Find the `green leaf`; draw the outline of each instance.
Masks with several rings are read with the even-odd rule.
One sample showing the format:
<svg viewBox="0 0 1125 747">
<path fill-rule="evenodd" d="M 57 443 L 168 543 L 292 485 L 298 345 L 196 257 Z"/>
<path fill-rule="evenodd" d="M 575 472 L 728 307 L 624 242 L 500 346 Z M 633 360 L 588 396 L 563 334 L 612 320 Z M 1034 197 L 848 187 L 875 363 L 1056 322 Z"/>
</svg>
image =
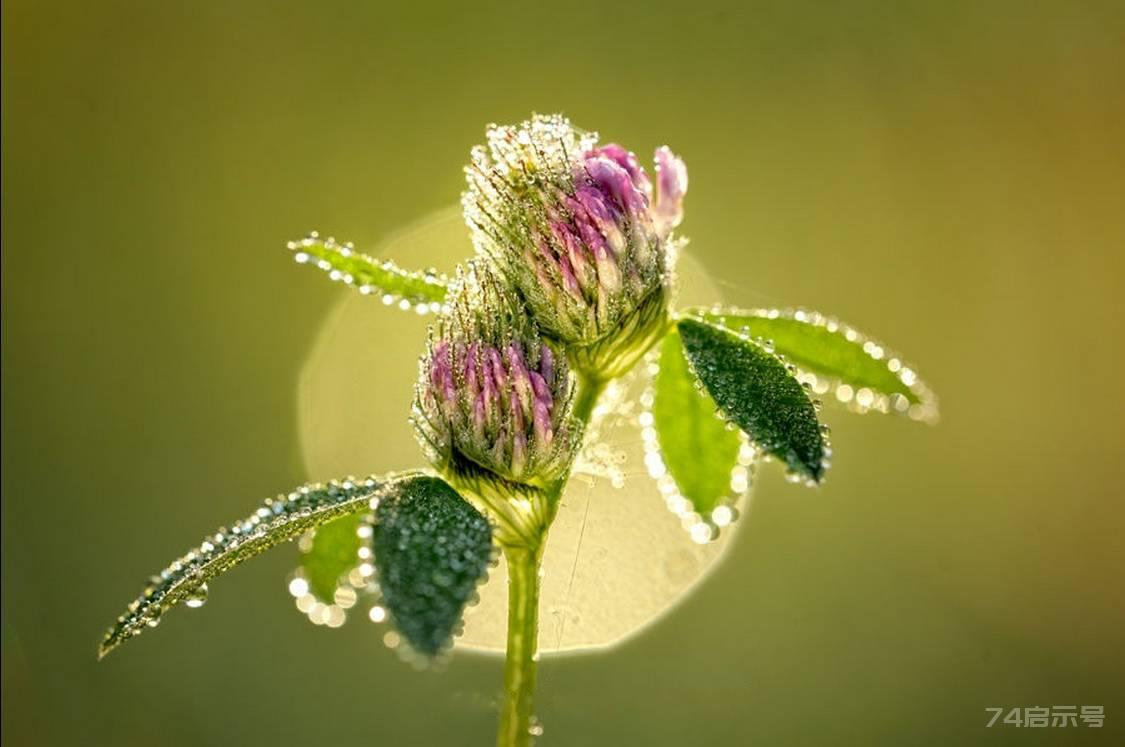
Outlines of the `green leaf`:
<svg viewBox="0 0 1125 747">
<path fill-rule="evenodd" d="M 395 490 L 380 500 L 375 516 L 373 546 L 380 587 L 385 604 L 397 629 L 415 650 L 431 656 L 439 652 L 450 640 L 466 604 L 485 575 L 492 558 L 492 534 L 488 520 L 446 483 L 437 477 L 418 476 L 397 485 Z"/>
<path fill-rule="evenodd" d="M 835 398 L 859 412 L 873 410 L 904 414 L 918 420 L 935 421 L 938 411 L 936 396 L 901 356 L 846 324 L 811 310 L 695 310 L 689 312 L 738 332 L 744 332 L 751 337 L 771 341 L 774 351 L 801 369 L 801 381 L 806 381 L 820 394 L 832 392 Z"/>
<path fill-rule="evenodd" d="M 415 272 L 405 270 L 388 260 L 380 260 L 355 251 L 350 243 L 339 244 L 332 238 L 322 238 L 315 232 L 302 240 L 289 242 L 288 246 L 298 263 L 312 265 L 326 271 L 332 280 L 338 280 L 356 288 L 363 294 L 380 294 L 384 302 L 408 309 L 420 306 L 436 311 L 444 301 L 448 279 L 435 271 Z"/>
<path fill-rule="evenodd" d="M 198 608 L 205 601 L 209 582 L 216 576 L 281 543 L 295 538 L 307 531 L 343 516 L 370 510 L 371 501 L 392 490 L 417 473 L 404 473 L 383 478 L 370 477 L 364 480 L 347 479 L 343 481 L 308 485 L 274 499 L 267 499 L 262 507 L 248 517 L 218 530 L 150 580 L 143 592 L 108 631 L 99 649 L 100 659 L 123 642 L 157 625 L 166 612 L 182 603 Z"/>
<path fill-rule="evenodd" d="M 739 435 L 727 429 L 725 421 L 716 416 L 717 406 L 709 394 L 696 388 L 696 378 L 688 366 L 679 334 L 673 331 L 664 338 L 661 349 L 659 367 L 653 386 L 652 416 L 662 459 L 681 494 L 690 501 L 695 511 L 704 516 L 730 496 L 731 473 L 736 464 L 741 443 Z"/>
<path fill-rule="evenodd" d="M 784 461 L 793 475 L 802 475 L 815 482 L 820 481 L 826 467 L 825 442 L 815 409 L 804 388 L 783 362 L 754 342 L 743 339 L 730 330 L 696 319 L 683 318 L 677 324 L 688 359 L 694 371 L 729 420 L 735 423 L 764 451 Z"/>
<path fill-rule="evenodd" d="M 301 556 L 301 568 L 313 594 L 326 604 L 332 602 L 341 577 L 353 570 L 360 562 L 358 555 L 362 542 L 358 532 L 363 520 L 360 514 L 351 514 L 334 520 L 314 530 L 311 548 Z"/>
</svg>

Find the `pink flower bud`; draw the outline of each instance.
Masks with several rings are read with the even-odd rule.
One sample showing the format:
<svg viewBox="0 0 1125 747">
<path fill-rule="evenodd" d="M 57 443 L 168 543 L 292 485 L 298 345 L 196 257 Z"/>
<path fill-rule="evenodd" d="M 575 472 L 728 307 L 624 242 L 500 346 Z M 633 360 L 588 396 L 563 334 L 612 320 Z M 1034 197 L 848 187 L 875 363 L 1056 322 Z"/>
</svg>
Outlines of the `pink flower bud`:
<svg viewBox="0 0 1125 747">
<path fill-rule="evenodd" d="M 652 187 L 647 175 L 632 152 L 617 144 L 612 143 L 592 149 L 591 155 L 608 158 L 627 171 L 633 184 L 651 199 Z"/>
<path fill-rule="evenodd" d="M 482 470 L 510 481 L 543 485 L 562 476 L 568 470 L 577 446 L 578 428 L 570 424 L 571 383 L 565 362 L 540 335 L 515 292 L 495 277 L 485 263 L 474 262 L 458 273 L 448 295 L 447 310 L 431 325 L 429 350 L 422 360 L 413 414 L 414 427 L 431 461 L 442 470 L 480 474 Z"/>
<path fill-rule="evenodd" d="M 656 150 L 655 156 L 658 188 L 653 218 L 657 233 L 666 237 L 682 220 L 683 214 L 682 203 L 688 184 L 688 177 L 685 163 L 673 154 L 667 146 L 662 146 Z"/>
<path fill-rule="evenodd" d="M 687 183 L 685 165 L 665 147 L 657 151 L 657 190 L 634 154 L 618 144 L 598 145 L 596 135 L 575 129 L 564 117 L 538 116 L 516 126 L 490 126 L 485 145 L 474 148 L 466 171 L 468 186 L 462 201 L 478 254 L 487 258 L 518 288 L 536 320 L 548 335 L 567 344 L 589 345 L 602 342 L 623 330 L 637 330 L 637 325 L 627 321 L 645 303 L 663 308 L 673 239 L 670 232 L 682 219 L 682 202 Z M 659 319 L 659 314 L 646 314 L 646 318 Z"/>
</svg>

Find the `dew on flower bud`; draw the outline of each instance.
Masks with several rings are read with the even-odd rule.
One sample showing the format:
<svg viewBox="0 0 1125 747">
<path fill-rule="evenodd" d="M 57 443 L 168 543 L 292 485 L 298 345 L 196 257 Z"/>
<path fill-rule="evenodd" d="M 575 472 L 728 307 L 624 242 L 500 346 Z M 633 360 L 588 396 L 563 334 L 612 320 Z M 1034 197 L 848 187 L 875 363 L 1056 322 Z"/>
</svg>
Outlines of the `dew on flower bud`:
<svg viewBox="0 0 1125 747">
<path fill-rule="evenodd" d="M 616 144 L 598 145 L 597 135 L 576 130 L 565 117 L 540 115 L 515 126 L 488 126 L 486 144 L 473 148 L 466 172 L 468 188 L 461 200 L 478 254 L 492 260 L 519 289 L 539 321 L 555 338 L 567 343 L 588 344 L 610 336 L 611 347 L 641 343 L 652 330 L 626 321 L 654 297 L 661 311 L 666 306 L 664 286 L 675 244 L 670 231 L 680 221 L 687 176 L 683 163 L 665 147 L 656 152 L 657 190 L 633 153 Z"/>
<path fill-rule="evenodd" d="M 516 482 L 543 482 L 558 478 L 569 469 L 578 446 L 578 430 L 570 421 L 571 384 L 565 357 L 542 338 L 518 296 L 482 261 L 476 260 L 460 270 L 451 287 L 445 309 L 431 327 L 429 350 L 421 361 L 413 417 L 416 433 L 434 466 L 458 470 L 470 464 Z"/>
</svg>

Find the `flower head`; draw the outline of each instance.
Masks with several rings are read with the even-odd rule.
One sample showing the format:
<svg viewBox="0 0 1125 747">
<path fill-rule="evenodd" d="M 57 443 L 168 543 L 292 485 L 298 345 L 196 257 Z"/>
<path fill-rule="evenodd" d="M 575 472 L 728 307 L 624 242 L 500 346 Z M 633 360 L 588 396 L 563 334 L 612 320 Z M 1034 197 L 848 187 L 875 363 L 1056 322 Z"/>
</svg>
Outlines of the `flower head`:
<svg viewBox="0 0 1125 747">
<path fill-rule="evenodd" d="M 672 230 L 682 218 L 682 201 L 687 184 L 686 167 L 666 147 L 656 150 L 656 188 L 634 154 L 617 144 L 597 145 L 597 135 L 576 130 L 563 116 L 537 116 L 517 126 L 490 126 L 486 144 L 473 149 L 467 172 L 468 189 L 462 202 L 478 253 L 490 259 L 519 290 L 546 333 L 568 344 L 590 345 L 620 331 L 631 314 L 654 300 L 663 311 Z"/>
<path fill-rule="evenodd" d="M 459 472 L 482 468 L 517 483 L 543 484 L 561 477 L 569 468 L 577 443 L 578 430 L 571 425 L 569 415 L 571 388 L 565 357 L 543 340 L 513 291 L 483 262 L 473 261 L 459 271 L 451 286 L 446 310 L 431 327 L 427 352 L 422 359 L 412 418 L 416 431 L 434 466 Z"/>
</svg>

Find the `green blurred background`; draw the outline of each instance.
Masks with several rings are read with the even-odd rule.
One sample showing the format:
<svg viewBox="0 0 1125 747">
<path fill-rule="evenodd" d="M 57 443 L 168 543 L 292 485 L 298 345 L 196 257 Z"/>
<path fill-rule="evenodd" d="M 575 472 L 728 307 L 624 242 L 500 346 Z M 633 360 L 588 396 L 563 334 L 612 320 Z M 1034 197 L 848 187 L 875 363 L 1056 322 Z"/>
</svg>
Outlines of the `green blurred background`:
<svg viewBox="0 0 1125 747">
<path fill-rule="evenodd" d="M 1125 509 L 1122 505 L 1122 287 L 1125 241 L 1125 14 L 1120 3 L 690 3 L 659 11 L 652 2 L 549 5 L 209 2 L 3 3 L 3 743 L 17 745 L 490 744 L 500 661 L 461 654 L 439 675 L 399 664 L 370 624 L 316 629 L 294 610 L 283 584 L 294 554 L 281 549 L 219 582 L 210 604 L 96 664 L 97 639 L 148 573 L 263 497 L 305 479 L 296 456 L 295 393 L 302 360 L 341 289 L 294 267 L 281 245 L 315 226 L 369 247 L 395 228 L 458 199 L 463 161 L 486 124 L 557 109 L 642 153 L 666 141 L 685 157 L 692 177 L 684 229 L 693 251 L 741 304 L 802 305 L 834 313 L 904 351 L 943 398 L 940 427 L 828 410 L 838 457 L 826 487 L 811 493 L 767 470 L 730 558 L 695 595 L 650 631 L 609 653 L 544 661 L 540 705 L 545 745 L 1120 743 L 1125 724 Z M 987 706 L 1105 705 L 1104 730 L 984 728 Z"/>
</svg>

